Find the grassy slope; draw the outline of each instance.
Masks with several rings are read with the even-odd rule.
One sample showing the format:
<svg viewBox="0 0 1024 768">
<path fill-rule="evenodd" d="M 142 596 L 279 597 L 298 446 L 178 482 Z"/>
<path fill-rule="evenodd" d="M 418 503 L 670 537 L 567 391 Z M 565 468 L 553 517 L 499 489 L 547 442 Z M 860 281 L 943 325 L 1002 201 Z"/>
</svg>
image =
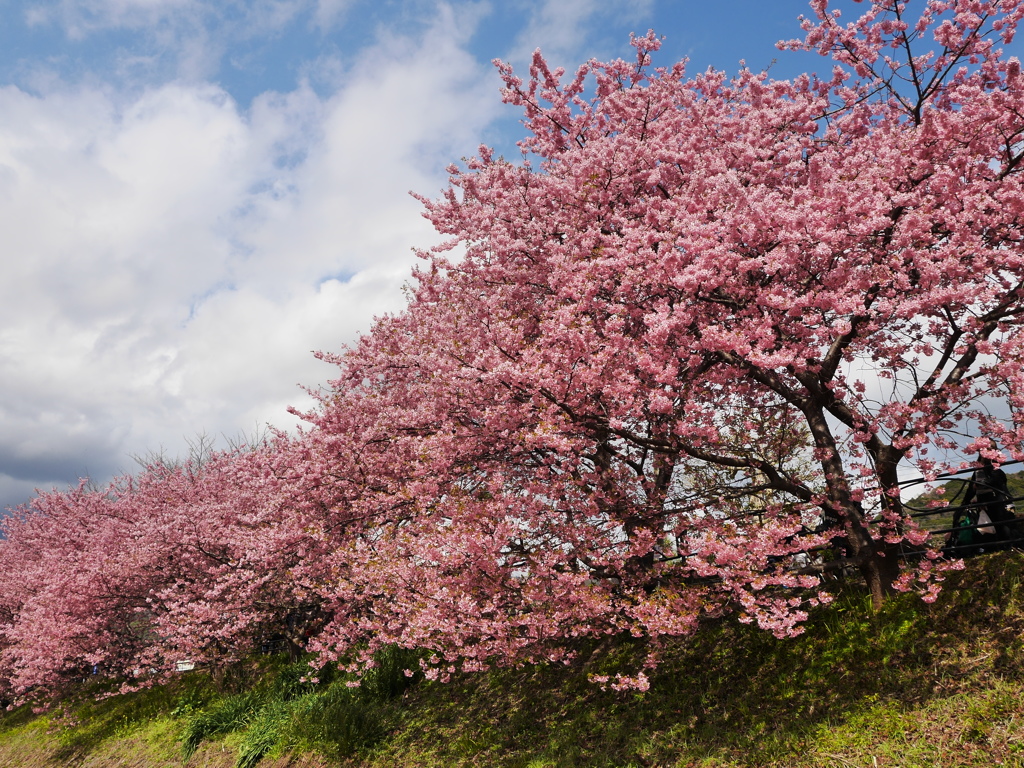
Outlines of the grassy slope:
<svg viewBox="0 0 1024 768">
<path fill-rule="evenodd" d="M 178 687 L 118 698 L 68 711 L 81 722 L 70 729 L 57 718 L 14 712 L 0 718 L 0 768 L 30 766 L 182 766 L 181 735 L 201 719 L 233 707 L 244 715 L 207 738 L 187 765 L 231 767 L 238 753 L 262 738 L 271 748 L 259 766 L 383 768 L 398 765 L 435 766 L 788 766 L 1024 766 L 1024 554 L 1002 553 L 972 560 L 933 607 L 907 596 L 895 600 L 879 615 L 869 615 L 864 599 L 848 588 L 833 607 L 818 612 L 801 638 L 782 641 L 727 619 L 705 629 L 696 638 L 666 648 L 662 667 L 647 694 L 604 693 L 571 669 L 544 667 L 476 675 L 448 685 L 420 684 L 395 697 L 377 683 L 353 694 L 338 681 L 314 690 L 280 683 L 295 671 L 279 666 L 261 671 L 259 694 L 219 693 L 196 675 Z M 606 672 L 635 658 L 637 650 L 625 645 L 590 671 Z M 373 738 L 353 737 L 353 728 Z"/>
</svg>

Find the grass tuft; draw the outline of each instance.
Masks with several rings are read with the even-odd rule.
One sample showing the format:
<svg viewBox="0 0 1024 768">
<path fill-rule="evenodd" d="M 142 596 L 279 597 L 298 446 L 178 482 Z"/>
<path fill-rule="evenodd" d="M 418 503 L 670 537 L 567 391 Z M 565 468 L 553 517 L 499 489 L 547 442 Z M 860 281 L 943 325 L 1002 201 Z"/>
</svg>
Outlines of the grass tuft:
<svg viewBox="0 0 1024 768">
<path fill-rule="evenodd" d="M 190 759 L 202 742 L 216 736 L 227 734 L 244 729 L 252 722 L 261 708 L 262 702 L 260 693 L 256 691 L 233 696 L 221 700 L 209 708 L 199 711 L 188 718 L 183 729 L 182 738 L 182 748 L 183 756 L 186 760 Z"/>
<path fill-rule="evenodd" d="M 288 722 L 289 714 L 287 706 L 278 700 L 260 709 L 247 725 L 243 738 L 239 745 L 239 751 L 236 768 L 254 768 L 261 759 L 279 747 Z"/>
</svg>

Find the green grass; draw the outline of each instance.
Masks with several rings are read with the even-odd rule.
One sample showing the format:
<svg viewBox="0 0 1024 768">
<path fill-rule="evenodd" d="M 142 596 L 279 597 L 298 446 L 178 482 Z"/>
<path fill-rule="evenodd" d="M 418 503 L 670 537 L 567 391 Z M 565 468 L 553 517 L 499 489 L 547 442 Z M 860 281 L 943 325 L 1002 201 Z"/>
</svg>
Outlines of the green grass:
<svg viewBox="0 0 1024 768">
<path fill-rule="evenodd" d="M 180 765 L 197 750 L 192 765 L 216 748 L 229 765 L 252 768 L 302 753 L 317 766 L 497 766 L 511 768 L 631 766 L 775 766 L 793 768 L 828 766 L 1024 766 L 1024 554 L 1002 553 L 970 561 L 966 571 L 952 576 L 939 602 L 930 606 L 911 596 L 897 597 L 875 614 L 859 588 L 844 584 L 834 604 L 815 613 L 802 636 L 784 641 L 727 618 L 706 625 L 696 637 L 665 644 L 662 664 L 645 694 L 601 691 L 579 669 L 545 665 L 466 676 L 445 684 L 409 681 L 402 670 L 416 666 L 414 656 L 396 651 L 384 655 L 360 687 L 347 687 L 345 677 L 325 672 L 317 685 L 303 680 L 306 665 L 266 660 L 215 682 L 197 672 L 186 675 L 173 687 L 65 706 L 41 719 L 21 710 L 0 716 L 0 765 L 4 765 L 5 745 L 50 741 L 56 766 L 130 742 L 140 765 Z M 634 668 L 644 648 L 626 638 L 591 664 L 588 671 L 606 674 Z M 124 746 L 118 761 L 88 763 L 98 767 L 128 764 Z"/>
<path fill-rule="evenodd" d="M 415 654 L 388 648 L 377 656 L 378 665 L 363 676 L 358 686 L 349 685 L 353 678 L 323 670 L 317 683 L 306 680 L 311 668 L 305 662 L 265 667 L 255 676 L 251 688 L 235 695 L 219 697 L 202 708 L 190 710 L 181 729 L 182 755 L 187 761 L 204 742 L 231 734 L 238 734 L 236 768 L 253 768 L 265 757 L 289 750 L 314 751 L 337 758 L 350 757 L 375 745 L 385 734 L 390 701 L 404 692 L 417 678 L 410 679 L 404 673 L 405 669 L 416 666 Z"/>
</svg>

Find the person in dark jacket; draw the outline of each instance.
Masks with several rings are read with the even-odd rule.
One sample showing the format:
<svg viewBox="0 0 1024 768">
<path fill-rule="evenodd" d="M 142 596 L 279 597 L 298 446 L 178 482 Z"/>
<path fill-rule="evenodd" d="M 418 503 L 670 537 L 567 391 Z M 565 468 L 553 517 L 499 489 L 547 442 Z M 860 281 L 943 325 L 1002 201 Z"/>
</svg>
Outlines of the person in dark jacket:
<svg viewBox="0 0 1024 768">
<path fill-rule="evenodd" d="M 974 473 L 969 483 L 963 505 L 975 504 L 980 521 L 981 543 L 985 544 L 987 549 L 991 549 L 992 545 L 1018 538 L 1018 533 L 1015 516 L 1009 505 L 1011 497 L 1007 487 L 1007 478 L 1002 469 L 994 467 L 991 459 L 979 457 L 980 466 Z M 992 526 L 984 526 L 984 514 L 991 522 Z"/>
</svg>

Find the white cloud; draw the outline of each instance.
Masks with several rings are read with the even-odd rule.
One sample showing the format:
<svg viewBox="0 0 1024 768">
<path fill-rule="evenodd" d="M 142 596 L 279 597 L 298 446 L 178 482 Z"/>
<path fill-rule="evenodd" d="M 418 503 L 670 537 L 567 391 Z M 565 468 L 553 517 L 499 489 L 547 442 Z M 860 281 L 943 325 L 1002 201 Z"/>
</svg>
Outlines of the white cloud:
<svg viewBox="0 0 1024 768">
<path fill-rule="evenodd" d="M 337 273 L 373 265 L 398 253 L 405 260 L 410 243 L 421 242 L 430 230 L 419 218 L 420 205 L 408 195 L 409 190 L 430 194 L 439 189 L 444 165 L 474 151 L 482 127 L 499 106 L 489 67 L 479 65 L 453 42 L 440 23 L 416 47 L 410 48 L 408 40 L 395 39 L 368 52 L 363 64 L 347 74 L 348 85 L 326 104 L 321 127 L 325 140 L 314 149 L 295 177 L 297 188 L 294 196 L 267 206 L 268 226 L 259 235 L 267 239 L 257 246 L 262 253 L 294 252 L 293 270 L 334 262 Z"/>
<path fill-rule="evenodd" d="M 25 19 L 30 25 L 55 24 L 60 25 L 71 38 L 78 39 L 96 31 L 108 29 L 130 29 L 135 30 L 172 23 L 204 21 L 213 18 L 235 18 L 243 20 L 247 30 L 270 30 L 287 23 L 311 4 L 312 0 L 59 0 L 55 3 L 29 5 L 25 12 Z M 330 0 L 319 0 L 320 4 L 326 3 L 333 5 Z"/>
<path fill-rule="evenodd" d="M 115 27 L 137 28 L 154 25 L 172 16 L 188 13 L 196 14 L 203 4 L 198 0 L 61 0 L 48 4 L 38 3 L 28 6 L 25 12 L 26 21 L 31 25 L 58 23 L 73 37 L 79 37 L 98 28 Z"/>
<path fill-rule="evenodd" d="M 317 27 L 322 30 L 328 30 L 338 24 L 352 5 L 355 0 L 317 0 L 313 18 Z"/>
<path fill-rule="evenodd" d="M 589 57 L 606 54 L 602 51 L 595 50 L 591 47 L 598 41 L 612 44 L 612 51 L 622 51 L 622 39 L 601 40 L 602 35 L 593 33 L 602 22 L 623 20 L 635 24 L 649 17 L 653 8 L 653 0 L 541 0 L 528 3 L 528 22 L 518 34 L 507 56 L 518 67 L 528 66 L 535 49 L 540 48 L 551 66 L 563 66 L 570 72 Z M 642 35 L 646 28 L 634 30 Z"/>
<path fill-rule="evenodd" d="M 133 466 L 129 456 L 160 448 L 181 452 L 186 438 L 199 432 L 237 434 L 265 422 L 287 425 L 286 405 L 307 403 L 298 383 L 315 386 L 335 373 L 310 355 L 313 349 L 336 349 L 370 327 L 373 315 L 399 308 L 415 245 L 428 245 L 436 239 L 407 190 L 433 193 L 444 185 L 443 164 L 475 150 L 476 140 L 498 106 L 489 68 L 467 56 L 444 15 L 420 40 L 390 38 L 367 49 L 336 93 L 323 99 L 308 88 L 258 97 L 245 113 L 218 86 L 172 83 L 130 97 L 102 88 L 59 86 L 34 96 L 11 86 L 0 90 L 0 231 L 4 231 L 5 253 L 0 269 L 0 493 L 21 493 L 29 483 L 71 482 L 86 471 L 98 478 Z"/>
<path fill-rule="evenodd" d="M 341 9 L 329 7 L 321 11 L 320 4 L 337 5 L 329 0 L 60 0 L 54 3 L 29 5 L 24 12 L 24 20 L 30 27 L 57 26 L 70 41 L 78 42 L 109 32 L 130 32 L 131 42 L 127 46 L 122 39 L 115 44 L 118 74 L 131 83 L 169 76 L 196 82 L 215 77 L 220 72 L 222 59 L 235 44 L 256 39 L 272 39 L 303 14 L 313 12 L 317 18 L 338 20 Z"/>
</svg>

